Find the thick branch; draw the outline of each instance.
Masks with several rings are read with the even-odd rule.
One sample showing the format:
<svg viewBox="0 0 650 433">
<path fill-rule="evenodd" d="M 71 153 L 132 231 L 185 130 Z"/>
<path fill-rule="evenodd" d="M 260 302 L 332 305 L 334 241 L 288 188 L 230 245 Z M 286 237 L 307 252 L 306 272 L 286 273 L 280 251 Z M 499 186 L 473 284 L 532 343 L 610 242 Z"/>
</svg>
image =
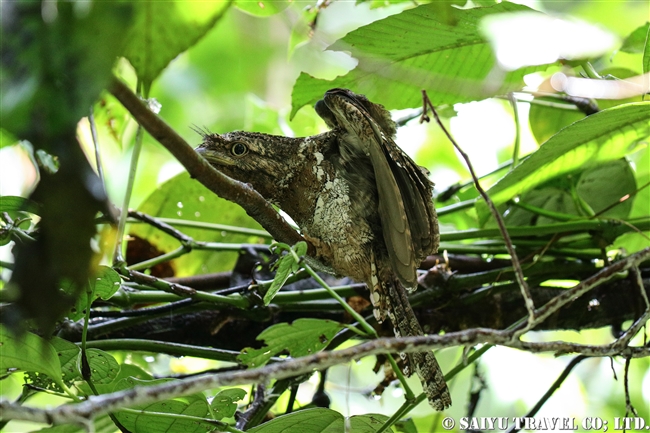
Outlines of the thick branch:
<svg viewBox="0 0 650 433">
<path fill-rule="evenodd" d="M 247 184 L 231 179 L 213 168 L 208 162 L 197 154 L 177 133 L 155 114 L 120 80 L 113 78 L 108 90 L 118 99 L 140 125 L 169 151 L 187 170 L 190 175 L 216 194 L 223 198 L 236 203 L 243 207 L 248 214 L 265 228 L 276 240 L 292 244 L 304 240 L 275 210 L 264 198 Z"/>
<path fill-rule="evenodd" d="M 272 323 L 290 323 L 297 319 L 307 317 L 327 319 L 344 323 L 350 320 L 337 304 L 320 302 L 315 310 L 310 303 L 299 302 L 287 304 L 271 305 L 267 309 L 257 308 L 251 312 L 204 303 L 187 304 L 189 300 L 165 305 L 163 314 L 155 314 L 158 309 L 149 312 L 145 322 L 137 321 L 106 332 L 103 326 L 90 325 L 89 332 L 90 338 L 140 338 L 145 335 L 152 339 L 180 343 L 216 347 L 238 351 L 247 346 L 257 347 L 257 336 Z M 453 332 L 465 329 L 482 328 L 502 329 L 526 315 L 525 305 L 515 284 L 491 286 L 471 291 L 466 289 L 451 291 L 442 284 L 431 290 L 419 291 L 410 297 L 419 321 L 427 332 L 435 333 L 441 330 Z M 584 296 L 574 300 L 560 309 L 535 328 L 537 330 L 579 330 L 612 326 L 616 327 L 628 320 L 635 320 L 643 314 L 644 302 L 634 276 L 630 274 L 627 278 L 613 280 L 600 285 Z M 543 305 L 565 292 L 565 288 L 541 287 L 532 286 L 533 299 L 537 305 Z M 60 331 L 63 338 L 78 341 L 80 337 L 80 328 L 74 327 Z M 650 275 L 644 270 L 645 291 L 650 296 Z M 384 335 L 390 335 L 393 330 L 387 321 L 383 326 Z M 298 298 L 311 298 L 309 290 L 295 292 L 301 294 Z M 356 290 L 358 296 L 367 296 L 367 290 L 361 287 Z M 573 279 L 579 276 L 562 273 L 559 277 Z M 146 315 L 146 310 L 134 310 L 133 314 Z M 351 296 L 356 291 L 351 289 L 347 296 L 353 303 Z M 370 306 L 365 314 L 371 315 Z"/>
</svg>

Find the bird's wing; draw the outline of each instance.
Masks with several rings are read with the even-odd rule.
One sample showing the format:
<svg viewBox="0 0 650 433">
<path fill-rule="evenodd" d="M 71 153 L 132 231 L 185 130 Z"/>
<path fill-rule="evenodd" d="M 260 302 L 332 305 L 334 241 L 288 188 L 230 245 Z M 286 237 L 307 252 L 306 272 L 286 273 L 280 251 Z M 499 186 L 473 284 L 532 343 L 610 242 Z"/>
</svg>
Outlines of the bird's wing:
<svg viewBox="0 0 650 433">
<path fill-rule="evenodd" d="M 426 175 L 395 143 L 392 138 L 395 132 L 395 126 L 390 118 L 390 114 L 381 105 L 372 103 L 362 95 L 357 95 L 346 89 L 332 89 L 325 94 L 324 100 L 316 104 L 317 111 L 330 127 L 341 127 L 348 133 L 347 144 L 357 145 L 363 149 L 372 164 L 379 198 L 378 210 L 385 242 L 393 269 L 404 286 L 411 288 L 417 284 L 416 269 L 422 259 L 437 249 L 438 239 L 437 220 L 432 202 L 432 185 Z"/>
</svg>

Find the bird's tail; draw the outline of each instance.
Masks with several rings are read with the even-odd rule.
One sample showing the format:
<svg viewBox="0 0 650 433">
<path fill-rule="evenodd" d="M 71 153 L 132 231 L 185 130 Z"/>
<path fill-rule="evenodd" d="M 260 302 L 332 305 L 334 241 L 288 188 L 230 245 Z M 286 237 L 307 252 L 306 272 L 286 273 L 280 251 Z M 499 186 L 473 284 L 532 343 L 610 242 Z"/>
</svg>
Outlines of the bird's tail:
<svg viewBox="0 0 650 433">
<path fill-rule="evenodd" d="M 441 369 L 432 351 L 428 350 L 423 352 L 400 354 L 406 362 L 407 368 L 404 372 L 410 376 L 414 371 L 418 376 L 431 406 L 438 411 L 442 411 L 451 405 L 451 397 Z M 395 336 L 418 336 L 423 335 L 422 329 L 413 311 L 406 295 L 406 290 L 398 280 L 394 279 L 393 281 L 382 284 L 384 291 L 388 298 L 388 315 L 394 327 Z"/>
</svg>

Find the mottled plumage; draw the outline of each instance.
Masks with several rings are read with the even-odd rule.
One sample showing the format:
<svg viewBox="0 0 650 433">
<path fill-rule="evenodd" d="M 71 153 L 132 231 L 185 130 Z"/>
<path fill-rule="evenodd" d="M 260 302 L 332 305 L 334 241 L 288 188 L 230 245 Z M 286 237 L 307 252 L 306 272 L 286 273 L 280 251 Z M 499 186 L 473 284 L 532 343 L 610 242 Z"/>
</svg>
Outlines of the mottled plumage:
<svg viewBox="0 0 650 433">
<path fill-rule="evenodd" d="M 380 322 L 389 317 L 398 336 L 423 335 L 422 330 L 408 302 L 406 291 L 417 287 L 417 268 L 422 259 L 437 250 L 439 238 L 437 219 L 432 202 L 432 185 L 425 170 L 415 164 L 394 142 L 395 125 L 385 108 L 345 89 L 331 89 L 316 105 L 316 110 L 332 130 L 323 134 L 302 138 L 289 138 L 257 133 L 241 132 L 205 135 L 203 144 L 197 149 L 209 162 L 227 175 L 250 184 L 268 200 L 282 209 L 300 226 L 303 236 L 315 246 L 317 260 L 337 273 L 367 283 L 376 318 Z M 441 411 L 452 403 L 441 371 L 432 351 L 404 355 L 407 374 L 417 372 L 433 407 Z"/>
</svg>

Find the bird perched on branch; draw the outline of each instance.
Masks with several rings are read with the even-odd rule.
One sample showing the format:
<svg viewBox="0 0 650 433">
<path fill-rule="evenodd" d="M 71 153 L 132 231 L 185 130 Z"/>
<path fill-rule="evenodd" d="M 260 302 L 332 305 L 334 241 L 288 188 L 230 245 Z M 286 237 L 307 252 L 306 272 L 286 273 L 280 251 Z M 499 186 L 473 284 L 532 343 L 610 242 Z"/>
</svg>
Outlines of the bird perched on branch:
<svg viewBox="0 0 650 433">
<path fill-rule="evenodd" d="M 395 124 L 384 107 L 346 89 L 331 89 L 315 106 L 316 111 L 331 129 L 327 133 L 301 138 L 291 138 L 251 132 L 232 132 L 224 134 L 205 134 L 197 151 L 215 167 L 230 177 L 249 183 L 270 202 L 280 207 L 300 226 L 303 235 L 315 248 L 315 259 L 339 274 L 367 283 L 376 318 L 380 323 L 388 317 L 392 322 L 396 336 L 415 336 L 424 334 L 407 299 L 407 291 L 415 290 L 417 285 L 417 268 L 423 259 L 437 250 L 439 239 L 437 218 L 432 201 L 432 184 L 425 169 L 421 168 L 398 147 L 393 140 L 396 130 Z M 451 398 L 441 370 L 432 352 L 426 351 L 404 355 L 406 375 L 417 372 L 430 403 L 435 409 L 442 410 L 451 405 Z"/>
</svg>

